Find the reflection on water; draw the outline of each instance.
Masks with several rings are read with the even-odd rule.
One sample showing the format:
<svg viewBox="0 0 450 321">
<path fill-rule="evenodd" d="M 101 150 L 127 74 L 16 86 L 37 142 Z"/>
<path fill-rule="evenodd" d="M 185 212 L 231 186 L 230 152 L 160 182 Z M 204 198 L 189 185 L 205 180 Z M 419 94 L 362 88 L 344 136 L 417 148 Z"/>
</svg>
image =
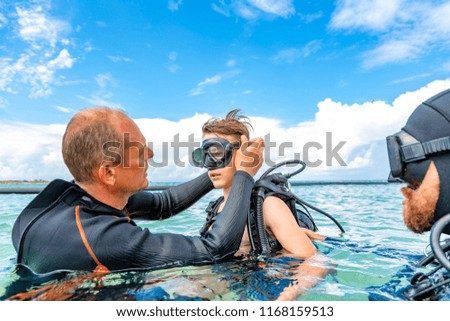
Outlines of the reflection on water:
<svg viewBox="0 0 450 321">
<path fill-rule="evenodd" d="M 329 219 L 312 212 L 321 233 L 338 239 L 316 242 L 317 248 L 335 264 L 334 270 L 320 283 L 297 299 L 301 300 L 401 300 L 398 291 L 407 285 L 408 281 L 417 270 L 415 264 L 421 256 L 423 248 L 428 244 L 428 235 L 416 236 L 404 227 L 401 216 L 401 197 L 398 185 L 321 185 L 293 187 L 294 192 L 305 200 L 334 215 L 347 231 L 343 236 Z M 153 271 L 141 271 L 114 273 L 100 277 L 89 274 L 73 273 L 62 276 L 57 280 L 40 280 L 30 274 L 20 277 L 14 267 L 15 252 L 11 243 L 11 229 L 18 214 L 34 195 L 0 195 L 0 295 L 4 299 L 27 290 L 27 294 L 15 297 L 16 299 L 75 300 L 275 300 L 285 287 L 293 283 L 295 272 L 301 261 L 285 257 L 271 258 L 265 265 L 244 258 L 210 266 L 185 267 Z M 197 236 L 205 216 L 204 210 L 209 202 L 220 195 L 214 191 L 187 211 L 166 221 L 138 222 L 141 226 L 150 228 L 151 232 L 174 232 Z"/>
</svg>

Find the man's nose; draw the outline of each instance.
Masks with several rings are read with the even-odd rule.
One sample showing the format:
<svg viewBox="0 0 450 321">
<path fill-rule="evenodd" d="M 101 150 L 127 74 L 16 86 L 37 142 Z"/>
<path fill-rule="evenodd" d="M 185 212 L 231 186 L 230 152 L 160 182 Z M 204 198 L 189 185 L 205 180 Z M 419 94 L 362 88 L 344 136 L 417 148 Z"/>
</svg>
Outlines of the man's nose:
<svg viewBox="0 0 450 321">
<path fill-rule="evenodd" d="M 146 159 L 147 161 L 152 158 L 154 157 L 154 153 L 152 149 L 148 147 L 147 148 L 147 159 Z"/>
</svg>

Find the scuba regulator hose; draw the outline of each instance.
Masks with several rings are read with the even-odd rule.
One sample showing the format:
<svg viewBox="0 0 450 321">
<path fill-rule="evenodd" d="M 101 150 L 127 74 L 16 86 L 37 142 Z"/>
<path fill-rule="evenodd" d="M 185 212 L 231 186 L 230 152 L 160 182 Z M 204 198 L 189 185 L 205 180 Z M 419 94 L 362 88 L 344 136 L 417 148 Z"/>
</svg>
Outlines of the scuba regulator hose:
<svg viewBox="0 0 450 321">
<path fill-rule="evenodd" d="M 437 272 L 443 268 L 450 272 L 450 262 L 446 253 L 450 250 L 450 239 L 446 239 L 442 245 L 440 239 L 440 238 L 444 230 L 450 223 L 450 212 L 438 220 L 431 229 L 430 238 L 431 253 L 425 256 L 418 264 L 418 266 L 426 266 L 432 263 L 436 265 L 433 270 L 425 274 L 421 272 L 415 273 L 410 282 L 411 286 L 406 289 L 403 294 L 408 300 L 425 300 L 429 299 L 433 300 L 437 300 L 444 286 L 450 283 L 450 277 L 444 274 L 436 277 L 431 277 Z"/>
<path fill-rule="evenodd" d="M 263 214 L 263 203 L 266 196 L 270 195 L 274 195 L 286 201 L 290 200 L 289 206 L 296 219 L 297 223 L 299 223 L 298 211 L 294 205 L 298 205 L 306 210 L 306 216 L 311 224 L 310 229 L 314 231 L 318 230 L 306 207 L 310 208 L 319 213 L 324 215 L 333 221 L 343 234 L 345 231 L 341 224 L 330 214 L 312 205 L 293 194 L 290 189 L 288 179 L 300 173 L 306 168 L 306 164 L 300 160 L 290 160 L 278 163 L 266 171 L 255 184 L 253 194 L 253 201 L 255 205 L 256 235 L 257 240 L 254 240 L 250 237 L 252 248 L 256 249 L 255 241 L 259 242 L 259 251 L 258 260 L 264 260 L 269 257 L 270 251 L 269 241 L 265 229 Z M 300 165 L 300 168 L 290 173 L 283 174 L 279 173 L 271 174 L 275 169 L 289 165 Z M 249 213 L 249 225 L 252 218 Z"/>
<path fill-rule="evenodd" d="M 450 212 L 437 221 L 433 226 L 431 230 L 430 239 L 431 248 L 433 252 L 434 256 L 445 269 L 450 272 L 450 262 L 444 251 L 444 250 L 441 246 L 440 241 L 440 237 L 445 227 L 450 224 Z"/>
</svg>

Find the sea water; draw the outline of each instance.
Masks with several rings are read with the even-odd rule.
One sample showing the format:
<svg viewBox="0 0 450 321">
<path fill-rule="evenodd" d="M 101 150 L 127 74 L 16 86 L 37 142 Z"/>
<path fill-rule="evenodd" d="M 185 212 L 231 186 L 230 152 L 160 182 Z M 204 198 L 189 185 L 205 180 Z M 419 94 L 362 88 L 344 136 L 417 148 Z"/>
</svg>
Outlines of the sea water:
<svg viewBox="0 0 450 321">
<path fill-rule="evenodd" d="M 400 184 L 371 184 L 329 184 L 294 186 L 291 190 L 302 199 L 331 214 L 341 223 L 346 232 L 342 234 L 333 222 L 321 214 L 311 211 L 321 233 L 336 239 L 316 242 L 316 246 L 332 263 L 332 270 L 323 281 L 298 297 L 298 300 L 403 300 L 399 292 L 407 283 L 417 269 L 416 265 L 429 241 L 429 234 L 417 235 L 407 230 L 402 221 Z M 80 273 L 74 273 L 63 278 L 45 283 L 55 286 L 61 285 L 58 293 L 62 292 L 69 281 L 69 290 L 59 299 L 76 300 L 274 300 L 292 280 L 293 271 L 301 264 L 300 260 L 278 255 L 263 264 L 247 259 L 236 259 L 220 264 L 196 267 L 192 266 L 152 271 L 140 271 L 110 274 L 99 281 L 70 282 L 80 277 Z M 36 195 L 2 194 L 0 198 L 0 296 L 7 297 L 11 288 L 19 277 L 15 269 L 15 252 L 11 240 L 11 231 L 17 216 Z M 162 232 L 179 233 L 196 236 L 205 219 L 205 207 L 220 195 L 216 189 L 204 197 L 189 209 L 165 221 L 137 222 L 143 227 L 149 228 L 154 233 Z M 31 294 L 31 298 L 56 299 L 50 296 L 39 297 L 40 294 Z M 34 288 L 30 285 L 23 288 L 28 290 Z"/>
</svg>

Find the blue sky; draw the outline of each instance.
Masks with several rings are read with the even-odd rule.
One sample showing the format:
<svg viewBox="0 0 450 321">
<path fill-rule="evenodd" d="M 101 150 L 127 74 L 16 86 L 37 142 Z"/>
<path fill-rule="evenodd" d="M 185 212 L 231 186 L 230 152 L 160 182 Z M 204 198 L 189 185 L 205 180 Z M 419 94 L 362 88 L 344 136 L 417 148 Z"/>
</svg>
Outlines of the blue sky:
<svg viewBox="0 0 450 321">
<path fill-rule="evenodd" d="M 376 163 L 385 161 L 383 141 L 385 134 L 400 127 L 419 101 L 449 86 L 447 80 L 450 74 L 450 1 L 382 0 L 353 1 L 232 0 L 196 1 L 183 0 L 155 1 L 107 1 L 41 0 L 36 1 L 9 1 L 0 3 L 0 123 L 2 140 L 17 140 L 16 146 L 5 145 L 0 160 L 0 179 L 13 177 L 28 178 L 37 175 L 35 165 L 40 163 L 41 175 L 47 178 L 64 172 L 44 171 L 42 167 L 49 158 L 61 164 L 57 150 L 44 148 L 53 139 L 57 143 L 65 125 L 76 111 L 96 105 L 105 105 L 126 110 L 131 117 L 145 121 L 164 119 L 171 128 L 179 128 L 184 119 L 196 119 L 200 122 L 211 116 L 223 115 L 232 108 L 239 108 L 265 126 L 254 132 L 263 135 L 272 128 L 280 133 L 279 140 L 287 140 L 280 134 L 290 132 L 303 135 L 336 131 L 337 140 L 349 140 L 344 155 L 349 166 L 333 176 L 326 167 L 314 178 L 384 178 L 386 164 L 380 170 Z M 43 148 L 30 149 L 30 143 L 13 137 L 14 127 L 21 127 L 22 134 Z M 149 133 L 148 140 L 157 142 L 166 126 Z M 373 128 L 361 128 L 361 119 L 374 118 Z M 394 111 L 395 101 L 409 94 L 399 112 Z M 169 178 L 174 179 L 188 178 L 193 171 Z M 17 164 L 28 164 L 25 170 L 17 171 Z M 329 110 L 337 111 L 330 121 L 322 121 L 334 113 Z"/>
</svg>

